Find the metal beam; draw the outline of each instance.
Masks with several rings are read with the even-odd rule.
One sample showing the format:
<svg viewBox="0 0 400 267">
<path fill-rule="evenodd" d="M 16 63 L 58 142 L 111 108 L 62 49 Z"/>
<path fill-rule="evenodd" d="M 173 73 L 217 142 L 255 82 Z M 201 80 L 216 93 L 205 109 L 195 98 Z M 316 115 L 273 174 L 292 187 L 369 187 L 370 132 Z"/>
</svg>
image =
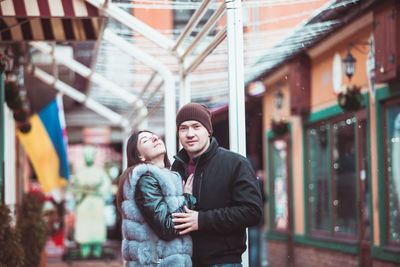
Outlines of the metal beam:
<svg viewBox="0 0 400 267">
<path fill-rule="evenodd" d="M 213 40 L 203 51 L 191 64 L 184 72 L 184 77 L 185 77 L 197 67 L 213 50 L 224 40 L 227 35 L 227 30 L 226 25 L 215 37 Z"/>
<path fill-rule="evenodd" d="M 31 46 L 46 54 L 52 55 L 56 61 L 62 64 L 84 77 L 101 86 L 105 89 L 109 91 L 113 94 L 119 97 L 124 101 L 130 104 L 135 103 L 138 105 L 143 107 L 141 100 L 137 98 L 137 97 L 118 85 L 110 81 L 99 74 L 93 73 L 91 69 L 80 63 L 72 58 L 69 58 L 59 53 L 53 51 L 50 46 L 43 42 L 28 42 Z"/>
<path fill-rule="evenodd" d="M 227 17 L 228 53 L 228 62 L 229 84 L 229 117 L 230 149 L 243 155 L 246 156 L 245 114 L 244 77 L 243 43 L 243 30 L 242 9 L 240 0 L 226 0 L 227 8 Z"/>
<path fill-rule="evenodd" d="M 142 89 L 138 96 L 138 98 L 142 98 L 146 90 L 149 88 L 150 84 L 151 84 L 158 73 L 155 71 L 152 75 L 148 81 Z"/>
<path fill-rule="evenodd" d="M 157 74 L 157 72 L 153 72 L 152 76 L 150 78 L 143 88 L 137 97 L 139 99 L 141 99 L 143 96 L 145 92 L 148 88 L 156 76 Z M 132 112 L 133 114 L 137 109 L 137 107 L 136 106 L 132 106 L 127 110 L 123 116 L 128 118 L 132 116 Z M 144 103 L 143 106 L 146 106 Z"/>
<path fill-rule="evenodd" d="M 59 80 L 53 76 L 44 71 L 37 67 L 32 68 L 32 67 L 28 65 L 27 70 L 31 72 L 33 76 L 39 79 L 46 84 L 51 85 L 57 90 L 68 96 L 78 102 L 84 104 L 88 108 L 114 123 L 120 124 L 122 128 L 126 128 L 128 126 L 128 122 L 122 118 L 122 116 L 101 104 L 90 98 L 78 90 Z"/>
<path fill-rule="evenodd" d="M 225 0 L 227 11 L 228 61 L 229 85 L 229 132 L 230 150 L 238 153 L 246 157 L 246 132 L 245 111 L 244 78 L 243 40 L 243 24 L 241 0 Z M 248 248 L 242 255 L 242 262 L 244 267 L 249 267 L 249 257 Z"/>
<path fill-rule="evenodd" d="M 202 38 L 208 34 L 212 27 L 216 25 L 216 24 L 220 19 L 224 13 L 225 9 L 225 2 L 223 2 L 218 9 L 203 27 L 201 31 L 197 35 L 190 45 L 185 51 L 182 56 L 180 56 L 181 59 L 185 58 L 196 45 L 200 42 Z"/>
<path fill-rule="evenodd" d="M 139 33 L 159 46 L 165 49 L 170 50 L 174 45 L 173 41 L 167 38 L 154 29 L 123 10 L 111 4 L 107 5 L 104 5 L 104 1 L 100 0 L 84 0 L 87 2 L 96 7 L 103 13 L 116 20 L 122 24 L 135 31 Z"/>
<path fill-rule="evenodd" d="M 97 60 L 99 52 L 103 33 L 106 26 L 107 20 L 103 19 L 105 20 L 101 20 L 99 35 L 95 43 L 94 50 L 92 54 L 92 57 L 90 67 L 90 73 L 88 77 L 87 76 L 88 82 L 87 87 L 86 94 L 89 95 L 91 90 L 92 75 L 94 74 Z M 108 0 L 106 0 L 104 3 L 104 7 L 106 7 L 108 3 Z"/>
<path fill-rule="evenodd" d="M 163 82 L 161 82 L 153 91 L 146 101 L 145 101 L 144 105 L 147 106 L 152 100 L 159 91 L 163 84 Z M 140 110 L 136 110 L 136 111 L 129 115 L 130 116 L 126 118 L 129 120 L 131 120 L 133 116 L 137 115 L 138 112 L 140 112 Z"/>
<path fill-rule="evenodd" d="M 175 98 L 176 94 L 175 81 L 174 77 L 172 73 L 163 63 L 158 60 L 137 47 L 131 43 L 125 40 L 117 35 L 106 29 L 104 32 L 103 38 L 117 47 L 124 51 L 129 55 L 135 58 L 159 73 L 164 81 L 164 105 L 165 109 L 164 113 L 165 133 L 165 138 L 167 150 L 170 158 L 172 161 L 172 156 L 176 154 L 176 127 L 175 123 L 176 109 L 176 102 Z"/>
<path fill-rule="evenodd" d="M 144 120 L 148 118 L 153 112 L 157 110 L 157 109 L 161 104 L 164 100 L 164 96 L 163 96 L 144 116 L 140 117 L 134 125 L 133 125 L 131 130 L 134 131 L 140 124 Z"/>
<path fill-rule="evenodd" d="M 191 101 L 191 97 L 190 78 L 189 76 L 185 76 L 185 67 L 187 60 L 188 59 L 182 59 L 184 60 L 179 60 L 179 78 L 180 76 L 179 85 L 179 107 L 181 107 L 185 104 Z"/>
<path fill-rule="evenodd" d="M 195 12 L 190 19 L 188 23 L 185 27 L 183 31 L 179 37 L 175 44 L 172 48 L 171 51 L 176 51 L 183 40 L 186 36 L 192 32 L 193 27 L 195 27 L 197 25 L 201 18 L 207 10 L 207 5 L 212 1 L 210 0 L 204 0 L 201 5 Z"/>
</svg>

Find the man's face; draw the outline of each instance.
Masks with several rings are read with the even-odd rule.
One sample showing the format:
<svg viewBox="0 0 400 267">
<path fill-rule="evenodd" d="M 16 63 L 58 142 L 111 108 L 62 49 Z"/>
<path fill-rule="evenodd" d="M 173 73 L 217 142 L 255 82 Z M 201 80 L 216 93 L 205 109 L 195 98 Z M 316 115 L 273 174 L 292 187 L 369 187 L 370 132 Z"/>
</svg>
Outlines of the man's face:
<svg viewBox="0 0 400 267">
<path fill-rule="evenodd" d="M 202 153 L 206 151 L 210 143 L 210 135 L 207 130 L 200 122 L 191 120 L 193 121 L 185 121 L 179 125 L 178 129 L 178 133 L 179 139 L 181 144 L 188 154 L 191 159 L 202 154 Z"/>
</svg>

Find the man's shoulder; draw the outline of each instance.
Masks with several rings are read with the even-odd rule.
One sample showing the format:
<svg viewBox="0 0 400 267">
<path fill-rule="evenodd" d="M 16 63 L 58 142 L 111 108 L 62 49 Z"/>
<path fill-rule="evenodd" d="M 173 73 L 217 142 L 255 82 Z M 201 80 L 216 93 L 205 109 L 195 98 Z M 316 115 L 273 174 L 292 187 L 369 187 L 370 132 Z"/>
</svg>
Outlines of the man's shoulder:
<svg viewBox="0 0 400 267">
<path fill-rule="evenodd" d="M 247 161 L 247 159 L 245 157 L 238 153 L 234 152 L 222 147 L 219 147 L 217 151 L 217 155 L 218 155 L 225 158 L 238 161 Z"/>
</svg>

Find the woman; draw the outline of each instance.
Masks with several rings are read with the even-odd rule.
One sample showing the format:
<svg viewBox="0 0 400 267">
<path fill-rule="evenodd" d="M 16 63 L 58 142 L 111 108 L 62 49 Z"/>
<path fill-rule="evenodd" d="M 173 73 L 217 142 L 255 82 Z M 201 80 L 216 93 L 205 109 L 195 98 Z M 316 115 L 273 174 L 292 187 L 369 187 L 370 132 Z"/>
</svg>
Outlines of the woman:
<svg viewBox="0 0 400 267">
<path fill-rule="evenodd" d="M 170 163 L 167 157 L 165 145 L 155 134 L 149 131 L 140 131 L 132 134 L 127 143 L 127 153 L 128 167 L 120 177 L 117 201 L 122 218 L 122 230 L 124 239 L 122 243 L 122 254 L 127 266 L 191 266 L 192 242 L 190 236 L 180 236 L 178 231 L 174 227 L 171 214 L 175 212 L 184 212 L 184 206 L 193 208 L 196 201 L 192 194 L 192 177 L 188 178 L 186 185 L 178 174 L 169 170 Z"/>
</svg>

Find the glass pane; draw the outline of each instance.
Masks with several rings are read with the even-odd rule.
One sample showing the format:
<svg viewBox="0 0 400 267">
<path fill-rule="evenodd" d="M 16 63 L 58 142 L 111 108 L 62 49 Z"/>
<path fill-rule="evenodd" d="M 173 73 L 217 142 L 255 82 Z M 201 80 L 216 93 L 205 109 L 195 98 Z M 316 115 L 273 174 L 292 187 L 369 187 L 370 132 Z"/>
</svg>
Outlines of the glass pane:
<svg viewBox="0 0 400 267">
<path fill-rule="evenodd" d="M 335 221 L 334 231 L 338 233 L 353 234 L 357 234 L 357 180 L 356 149 L 355 128 L 356 118 L 354 117 L 343 120 L 337 123 L 333 124 L 333 154 L 334 180 L 335 191 L 333 194 L 333 201 Z"/>
<path fill-rule="evenodd" d="M 288 225 L 288 208 L 287 185 L 287 145 L 285 141 L 281 140 L 275 140 L 272 144 L 273 168 L 273 192 L 274 214 L 274 228 L 278 230 L 286 230 Z"/>
<path fill-rule="evenodd" d="M 329 178 L 328 135 L 327 126 L 321 125 L 307 130 L 308 147 L 309 155 L 308 166 L 310 175 L 309 186 L 308 184 L 309 192 L 309 205 L 311 217 L 310 221 L 311 223 L 311 229 L 318 230 L 329 231 L 330 227 L 329 218 Z"/>
<path fill-rule="evenodd" d="M 387 137 L 388 159 L 387 157 L 388 164 L 388 168 L 387 172 L 389 181 L 388 180 L 389 214 L 389 239 L 396 242 L 400 242 L 400 103 L 395 104 L 387 109 L 386 122 L 387 120 Z"/>
<path fill-rule="evenodd" d="M 174 35 L 175 38 L 179 38 L 178 37 L 189 21 L 196 10 L 200 5 L 201 0 L 193 0 L 189 1 L 185 0 L 174 0 L 175 4 L 175 7 L 173 11 Z M 196 36 L 198 33 L 210 18 L 216 10 L 208 9 L 204 15 L 201 18 L 199 22 L 193 30 L 191 34 L 192 37 Z M 216 32 L 215 27 L 209 31 L 209 36 L 215 36 Z M 194 3 L 191 5 L 188 3 Z"/>
</svg>

